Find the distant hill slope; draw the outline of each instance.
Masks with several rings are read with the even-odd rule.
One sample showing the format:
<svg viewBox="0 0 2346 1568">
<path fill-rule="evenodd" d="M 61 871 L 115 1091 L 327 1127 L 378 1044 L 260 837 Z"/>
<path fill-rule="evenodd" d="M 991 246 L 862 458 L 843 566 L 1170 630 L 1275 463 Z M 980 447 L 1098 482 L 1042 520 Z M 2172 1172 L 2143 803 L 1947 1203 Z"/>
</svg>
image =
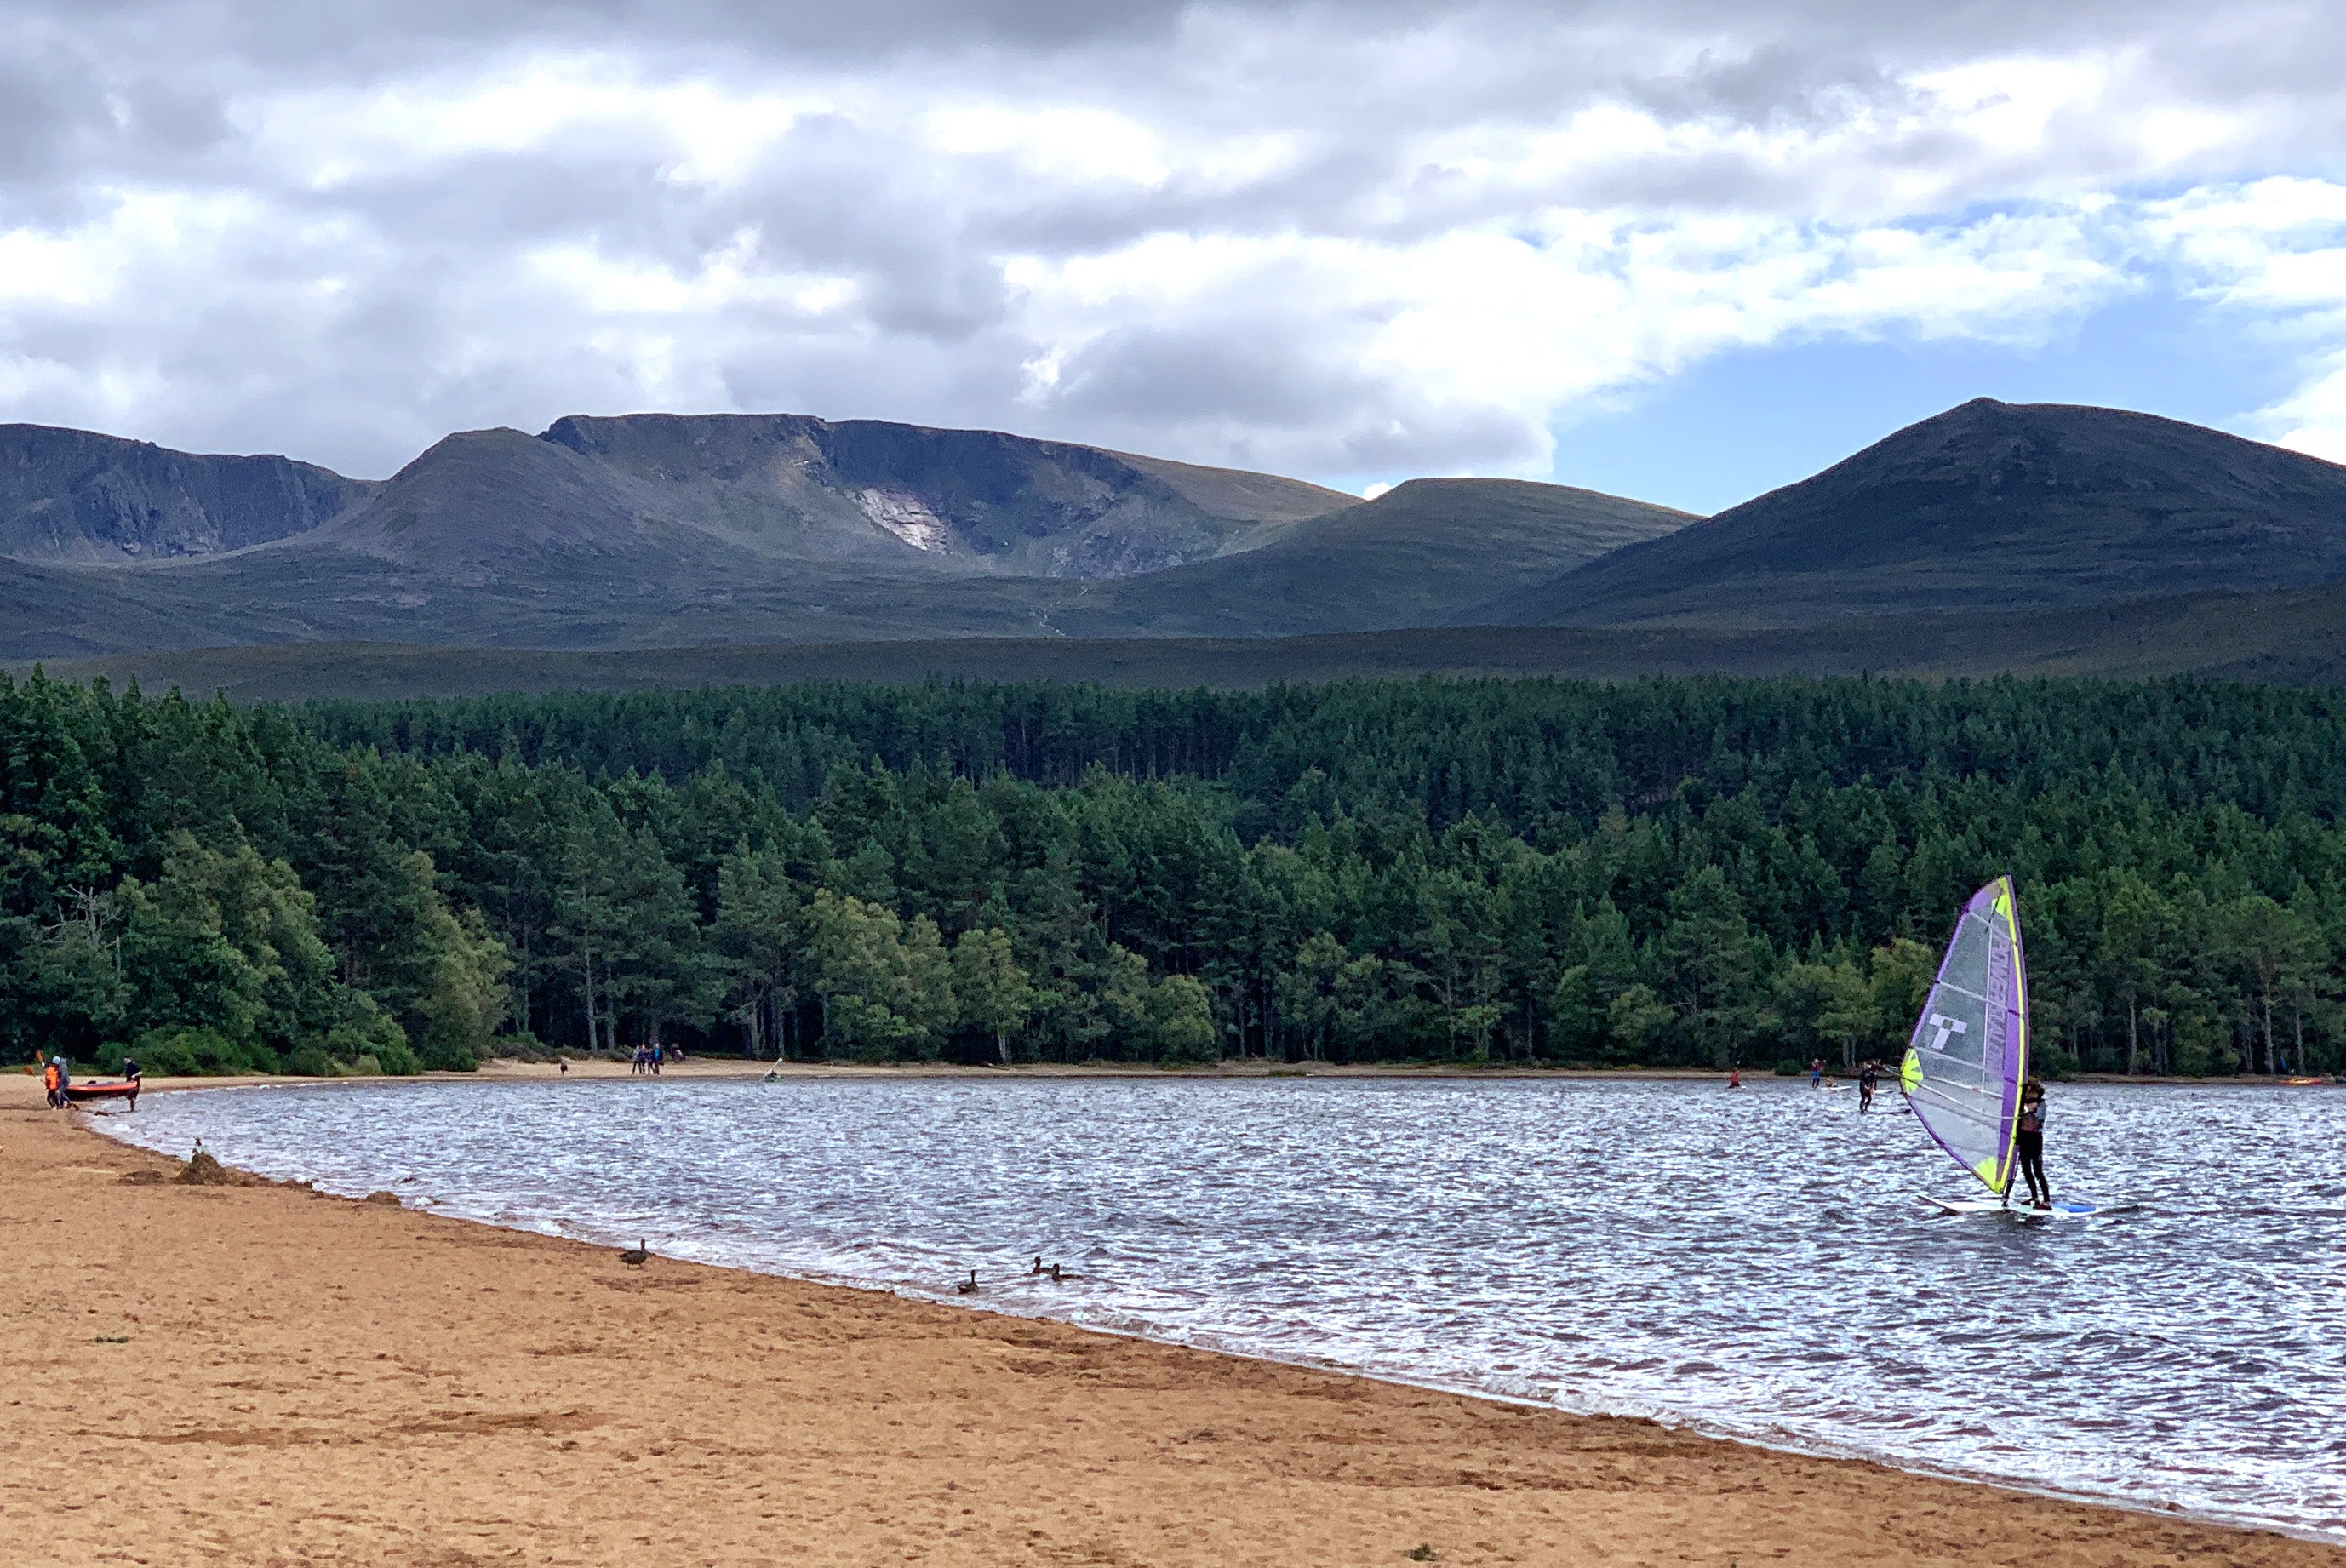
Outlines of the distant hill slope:
<svg viewBox="0 0 2346 1568">
<path fill-rule="evenodd" d="M 1096 683 L 1127 687 L 1230 687 L 1407 677 L 1630 678 L 1706 675 L 1981 677 L 2000 675 L 2135 679 L 2188 675 L 2280 685 L 2346 687 L 2346 584 L 2258 595 L 2212 594 L 2134 601 L 2106 607 L 1841 622 L 1816 627 L 1733 630 L 1481 626 L 1279 638 L 1078 639 L 1046 637 L 746 645 L 566 652 L 341 643 L 217 648 L 50 660 L 46 668 L 57 678 L 138 678 L 149 690 L 224 691 L 238 701 L 479 696 L 497 692 L 774 684 L 815 680 L 916 683 L 932 677 Z"/>
<path fill-rule="evenodd" d="M 877 456 L 848 440 L 820 485 L 801 467 L 775 478 L 772 434 L 738 423 L 650 420 L 565 423 L 578 446 L 502 429 L 448 436 L 344 513 L 307 534 L 217 556 L 98 573 L 82 596 L 0 627 L 0 657 L 283 641 L 375 641 L 553 649 L 994 636 L 1253 636 L 1368 630 L 1439 622 L 1502 585 L 1528 583 L 1620 545 L 1683 525 L 1685 514 L 1566 487 L 1504 481 L 1424 480 L 1300 521 L 1290 515 L 1336 494 L 1275 478 L 1162 464 L 1164 479 L 1117 459 L 1098 471 L 1132 481 L 1087 523 L 1106 490 L 1052 519 L 1050 496 L 1098 481 L 1091 449 L 903 438 L 912 453 Z M 1257 532 L 1271 543 L 1131 577 L 1030 576 L 964 558 L 959 531 L 943 550 L 912 549 L 860 514 L 818 515 L 818 504 L 841 505 L 831 478 L 880 473 L 924 476 L 939 526 L 983 528 L 1024 506 L 1031 545 L 1074 548 L 1111 536 L 1127 564 L 1147 535 L 1135 514 L 1194 527 L 1190 542 L 1229 549 Z M 1183 496 L 1278 517 L 1212 519 Z M 942 451 L 968 483 L 954 493 L 934 468 Z M 772 498 L 787 484 L 806 493 L 788 508 Z M 110 593 L 121 605 L 113 617 L 97 607 Z M 1096 548 L 1083 569 L 1109 565 Z"/>
<path fill-rule="evenodd" d="M 58 565 L 132 565 L 217 556 L 253 547 L 355 552 L 423 569 L 442 564 L 462 579 L 568 554 L 638 555 L 656 574 L 672 555 L 736 554 L 923 576 L 982 574 L 1095 579 L 1151 572 L 1268 543 L 1303 520 L 1359 504 L 1358 497 L 1278 476 L 1208 468 L 1001 433 L 789 415 L 566 417 L 536 438 L 510 429 L 461 433 L 440 441 L 384 484 L 357 481 L 281 457 L 199 456 L 87 432 L 0 425 L 0 558 Z"/>
<path fill-rule="evenodd" d="M 873 421 L 828 422 L 802 415 L 642 415 L 608 419 L 572 417 L 557 421 L 543 436 L 630 483 L 616 490 L 649 515 L 702 529 L 753 551 L 794 559 L 902 564 L 912 569 L 1096 579 L 1156 571 L 1260 544 L 1274 525 L 1358 504 L 1358 497 L 1288 479 L 1134 458 L 1099 449 L 982 431 L 944 430 Z"/>
<path fill-rule="evenodd" d="M 1105 453 L 1159 480 L 1207 514 L 1276 524 L 1299 523 L 1362 504 L 1361 497 L 1305 482 L 1266 473 L 1207 467 L 1132 453 L 1110 452 Z"/>
<path fill-rule="evenodd" d="M 199 455 L 94 433 L 26 424 L 0 425 L 0 558 L 50 564 L 115 564 L 211 555 L 306 533 L 370 494 L 374 486 L 280 456 Z"/>
<path fill-rule="evenodd" d="M 1684 527 L 1690 514 L 1560 485 L 1494 479 L 1424 479 L 1402 484 L 1373 501 L 1300 524 L 1281 539 L 1256 550 L 1106 586 L 1053 615 L 1052 626 L 1075 636 L 1287 636 L 1433 625 L 1488 595 L 1494 583 L 1529 581 Z"/>
<path fill-rule="evenodd" d="M 1495 596 L 1456 618 L 1460 624 L 1800 626 L 1854 616 L 2094 604 L 2206 589 L 2262 589 L 2346 579 L 2346 467 L 2172 420 L 2098 408 L 2004 404 L 1982 398 L 1901 431 L 1811 478 L 1524 590 Z"/>
<path fill-rule="evenodd" d="M 656 546 L 635 496 L 597 463 L 556 444 L 507 428 L 455 433 L 444 438 L 393 476 L 363 503 L 305 536 L 279 542 L 269 558 L 297 558 L 330 550 L 369 555 L 414 568 L 445 572 L 454 581 L 478 583 L 482 569 L 571 565 L 583 556 L 641 557 Z"/>
</svg>

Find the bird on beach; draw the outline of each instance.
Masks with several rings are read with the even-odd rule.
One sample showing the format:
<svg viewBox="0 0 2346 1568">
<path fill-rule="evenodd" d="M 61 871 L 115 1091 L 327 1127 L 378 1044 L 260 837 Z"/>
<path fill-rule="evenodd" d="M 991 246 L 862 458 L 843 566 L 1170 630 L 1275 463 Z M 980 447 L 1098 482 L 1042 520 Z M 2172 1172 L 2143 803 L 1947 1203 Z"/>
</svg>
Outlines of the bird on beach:
<svg viewBox="0 0 2346 1568">
<path fill-rule="evenodd" d="M 955 1283 L 957 1293 L 965 1295 L 977 1293 L 979 1288 L 977 1281 L 977 1271 L 973 1268 L 968 1279 Z"/>
<path fill-rule="evenodd" d="M 639 1240 L 638 1247 L 621 1251 L 618 1255 L 619 1259 L 624 1265 L 639 1266 L 647 1262 L 650 1257 L 647 1245 L 643 1240 Z"/>
</svg>

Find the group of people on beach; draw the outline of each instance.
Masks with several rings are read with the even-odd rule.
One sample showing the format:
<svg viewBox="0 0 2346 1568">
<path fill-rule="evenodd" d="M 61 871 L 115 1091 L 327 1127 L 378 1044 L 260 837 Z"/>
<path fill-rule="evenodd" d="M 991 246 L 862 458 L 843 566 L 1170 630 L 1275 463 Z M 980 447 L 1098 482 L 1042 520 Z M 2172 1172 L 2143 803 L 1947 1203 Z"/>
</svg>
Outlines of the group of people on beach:
<svg viewBox="0 0 2346 1568">
<path fill-rule="evenodd" d="M 63 1054 L 52 1054 L 45 1058 L 37 1048 L 33 1054 L 35 1065 L 43 1080 L 46 1105 L 51 1109 L 67 1109 L 72 1103 L 69 1092 L 72 1081 L 70 1064 Z M 137 1061 L 125 1057 L 121 1076 L 124 1083 L 136 1086 L 140 1079 L 140 1069 Z"/>
<path fill-rule="evenodd" d="M 633 1053 L 631 1073 L 637 1075 L 658 1075 L 665 1062 L 681 1057 L 681 1051 L 656 1042 L 648 1044 L 638 1046 Z"/>
</svg>

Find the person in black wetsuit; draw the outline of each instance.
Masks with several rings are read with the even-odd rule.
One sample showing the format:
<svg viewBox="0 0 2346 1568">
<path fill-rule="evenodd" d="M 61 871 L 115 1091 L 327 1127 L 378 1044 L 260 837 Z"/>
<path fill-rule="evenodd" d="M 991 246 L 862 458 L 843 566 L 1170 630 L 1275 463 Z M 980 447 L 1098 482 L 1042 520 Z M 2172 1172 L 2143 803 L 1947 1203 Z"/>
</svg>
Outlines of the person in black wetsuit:
<svg viewBox="0 0 2346 1568">
<path fill-rule="evenodd" d="M 1877 1088 L 1879 1074 L 1878 1064 L 1870 1058 L 1862 1067 L 1857 1076 L 1860 1094 L 1859 1109 L 1862 1114 L 1870 1111 Z"/>
<path fill-rule="evenodd" d="M 2045 1090 L 2040 1081 L 2031 1078 L 2024 1084 L 2016 1126 L 2014 1150 L 2022 1174 L 2028 1186 L 2030 1200 L 2035 1208 L 2049 1208 L 2053 1200 L 2043 1164 L 2043 1133 L 2045 1115 Z"/>
</svg>

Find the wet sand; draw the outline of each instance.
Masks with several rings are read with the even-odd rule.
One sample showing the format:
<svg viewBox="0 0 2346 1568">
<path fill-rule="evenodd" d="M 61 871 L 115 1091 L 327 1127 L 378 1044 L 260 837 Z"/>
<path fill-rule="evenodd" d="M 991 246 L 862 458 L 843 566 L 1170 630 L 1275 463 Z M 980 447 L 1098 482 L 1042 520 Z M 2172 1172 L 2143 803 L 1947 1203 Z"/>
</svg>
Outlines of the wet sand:
<svg viewBox="0 0 2346 1568">
<path fill-rule="evenodd" d="M 1074 1329 L 659 1259 L 631 1268 L 611 1251 L 277 1186 L 183 1186 L 177 1164 L 110 1142 L 42 1107 L 36 1081 L 0 1075 L 0 1561 L 28 1563 L 470 1564 L 1040 1563 L 1271 1565 L 1448 1563 L 1798 1565 L 2034 1563 L 2063 1568 L 2217 1563 L 2346 1568 L 2346 1549 L 1699 1439 L 1637 1420 L 1579 1418 L 1095 1335 Z"/>
</svg>

